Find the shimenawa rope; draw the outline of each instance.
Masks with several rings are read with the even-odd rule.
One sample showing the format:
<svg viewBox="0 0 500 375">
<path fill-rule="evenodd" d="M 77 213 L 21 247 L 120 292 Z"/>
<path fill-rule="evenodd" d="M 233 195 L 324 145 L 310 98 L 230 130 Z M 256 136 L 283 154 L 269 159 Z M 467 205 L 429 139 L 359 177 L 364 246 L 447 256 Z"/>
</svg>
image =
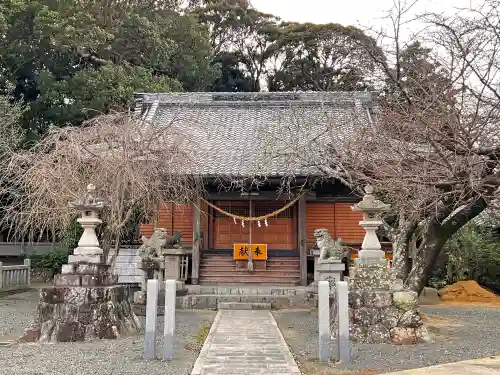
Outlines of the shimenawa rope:
<svg viewBox="0 0 500 375">
<path fill-rule="evenodd" d="M 262 221 L 268 218 L 275 216 L 284 211 L 296 203 L 302 196 L 306 194 L 306 192 L 304 192 L 298 196 L 293 200 L 288 203 L 279 209 L 274 211 L 269 214 L 256 217 L 248 217 L 236 215 L 230 213 L 220 208 L 206 200 L 202 198 L 200 199 L 216 210 L 221 213 L 236 220 L 247 221 Z"/>
</svg>

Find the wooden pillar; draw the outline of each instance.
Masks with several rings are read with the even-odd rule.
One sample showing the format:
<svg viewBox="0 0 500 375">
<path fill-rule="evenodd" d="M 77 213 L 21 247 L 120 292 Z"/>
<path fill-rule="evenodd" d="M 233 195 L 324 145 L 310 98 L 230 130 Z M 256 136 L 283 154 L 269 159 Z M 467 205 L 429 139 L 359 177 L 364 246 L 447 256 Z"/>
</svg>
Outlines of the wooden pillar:
<svg viewBox="0 0 500 375">
<path fill-rule="evenodd" d="M 195 204 L 193 211 L 194 218 L 193 219 L 193 234 L 192 257 L 192 265 L 191 276 L 192 284 L 197 285 L 199 282 L 200 253 L 200 238 L 201 234 L 200 229 L 200 210 L 201 202 L 199 198 Z"/>
<path fill-rule="evenodd" d="M 305 286 L 307 285 L 307 249 L 306 238 L 307 234 L 306 227 L 306 198 L 303 196 L 298 202 L 298 239 L 299 243 L 300 265 L 300 285 Z"/>
</svg>

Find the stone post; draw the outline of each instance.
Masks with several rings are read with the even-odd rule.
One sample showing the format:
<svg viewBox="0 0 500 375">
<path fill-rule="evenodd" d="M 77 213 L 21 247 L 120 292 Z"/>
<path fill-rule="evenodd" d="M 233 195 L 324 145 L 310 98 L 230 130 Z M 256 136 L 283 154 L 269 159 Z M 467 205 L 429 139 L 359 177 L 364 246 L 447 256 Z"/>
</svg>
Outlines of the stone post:
<svg viewBox="0 0 500 375">
<path fill-rule="evenodd" d="M 26 282 L 28 286 L 31 285 L 31 259 L 27 258 L 28 259 L 24 259 L 24 265 L 28 267 L 27 268 Z"/>
<path fill-rule="evenodd" d="M 319 362 L 329 362 L 330 323 L 330 296 L 329 294 L 330 290 L 328 281 L 318 281 L 318 313 L 319 335 Z"/>
<path fill-rule="evenodd" d="M 369 185 L 365 187 L 365 194 L 362 201 L 355 205 L 352 209 L 354 211 L 358 211 L 363 213 L 363 219 L 359 224 L 365 229 L 366 233 L 359 254 L 360 262 L 365 264 L 376 263 L 385 258 L 385 252 L 381 249 L 381 245 L 377 236 L 376 231 L 383 223 L 380 217 L 381 213 L 389 210 L 390 206 L 383 203 L 373 197 L 373 187 Z"/>
<path fill-rule="evenodd" d="M 348 363 L 350 358 L 349 335 L 349 316 L 348 293 L 348 286 L 347 282 L 343 281 L 336 282 L 337 298 L 338 330 L 337 338 L 338 342 L 338 359 L 343 363 Z"/>
<path fill-rule="evenodd" d="M 147 282 L 147 294 L 146 317 L 145 329 L 144 346 L 144 359 L 148 360 L 152 360 L 156 359 L 156 325 L 157 315 L 158 295 L 159 283 L 157 279 L 149 279 Z"/>
<path fill-rule="evenodd" d="M 177 284 L 176 280 L 167 280 L 165 283 L 165 299 L 164 322 L 164 328 L 163 359 L 166 361 L 170 361 L 173 359 L 174 351 L 175 319 L 176 295 Z"/>
</svg>

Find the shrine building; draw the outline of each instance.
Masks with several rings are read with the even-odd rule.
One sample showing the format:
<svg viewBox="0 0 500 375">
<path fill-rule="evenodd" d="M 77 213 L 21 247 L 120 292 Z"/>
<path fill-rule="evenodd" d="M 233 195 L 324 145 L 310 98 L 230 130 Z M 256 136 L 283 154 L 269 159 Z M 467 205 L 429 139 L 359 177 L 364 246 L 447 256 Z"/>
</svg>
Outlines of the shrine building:
<svg viewBox="0 0 500 375">
<path fill-rule="evenodd" d="M 360 198 L 339 180 L 332 179 L 317 181 L 317 177 L 322 175 L 321 168 L 330 168 L 322 158 L 323 136 L 328 131 L 328 143 L 336 139 L 341 140 L 364 126 L 370 126 L 374 113 L 370 92 L 341 93 L 337 92 L 261 93 L 198 93 L 136 94 L 136 111 L 146 120 L 158 126 L 172 126 L 179 130 L 203 156 L 203 161 L 195 173 L 203 177 L 206 193 L 197 204 L 189 205 L 164 204 L 153 217 L 153 222 L 140 225 L 140 234 L 149 238 L 155 227 L 168 229 L 169 234 L 182 230 L 182 242 L 185 248 L 190 248 L 189 281 L 194 284 L 224 284 L 251 283 L 285 285 L 307 285 L 312 269 L 311 249 L 315 246 L 314 229 L 327 228 L 333 239 L 340 238 L 352 248 L 359 248 L 364 236 L 364 230 L 359 224 L 361 214 L 350 209 Z M 252 251 L 254 271 L 250 272 L 245 268 L 248 251 Z M 280 189 L 286 179 L 288 190 Z"/>
</svg>

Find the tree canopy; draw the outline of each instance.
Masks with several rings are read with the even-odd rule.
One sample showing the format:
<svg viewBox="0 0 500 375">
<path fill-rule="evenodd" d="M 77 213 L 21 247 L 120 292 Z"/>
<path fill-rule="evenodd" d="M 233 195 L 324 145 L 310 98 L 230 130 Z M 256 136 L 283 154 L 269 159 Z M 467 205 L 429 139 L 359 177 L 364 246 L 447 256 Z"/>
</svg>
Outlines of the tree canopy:
<svg viewBox="0 0 500 375">
<path fill-rule="evenodd" d="M 45 132 L 49 124 L 59 125 L 78 124 L 96 114 L 113 110 L 123 110 L 128 107 L 135 91 L 204 90 L 218 75 L 210 60 L 211 49 L 206 36 L 206 28 L 190 14 L 181 14 L 176 1 L 115 1 L 41 0 L 37 1 L 17 0 L 1 0 L 0 5 L 0 28 L 5 36 L 0 41 L 0 55 L 1 87 L 5 92 L 7 83 L 15 84 L 14 96 L 25 103 L 29 109 L 24 115 L 23 124 L 30 136 L 35 138 Z"/>
<path fill-rule="evenodd" d="M 369 110 L 375 120 L 365 132 L 353 135 L 343 155 L 334 147 L 321 158 L 347 174 L 341 177 L 355 189 L 368 182 L 374 184 L 394 207 L 393 217 L 388 221 L 387 236 L 393 240 L 395 269 L 415 291 L 421 288 L 446 241 L 496 199 L 500 182 L 500 147 L 498 142 L 500 45 L 498 26 L 492 21 L 499 18 L 497 1 L 487 0 L 479 7 L 461 10 L 454 15 L 427 14 L 420 17 L 427 28 L 416 38 L 401 40 L 401 25 L 412 25 L 405 17 L 416 2 L 397 1 L 388 16 L 392 30 L 379 32 L 345 25 L 284 22 L 274 15 L 257 11 L 248 0 L 89 0 L 0 0 L 0 91 L 1 131 L 8 135 L 5 150 L 18 146 L 17 140 L 25 136 L 36 144 L 54 126 L 61 128 L 71 124 L 73 135 L 96 115 L 129 110 L 134 92 L 185 91 L 337 91 L 376 90 L 377 107 Z M 407 269 L 409 253 L 414 257 L 413 269 Z M 371 158 L 366 157 L 367 148 L 372 149 Z"/>
</svg>

